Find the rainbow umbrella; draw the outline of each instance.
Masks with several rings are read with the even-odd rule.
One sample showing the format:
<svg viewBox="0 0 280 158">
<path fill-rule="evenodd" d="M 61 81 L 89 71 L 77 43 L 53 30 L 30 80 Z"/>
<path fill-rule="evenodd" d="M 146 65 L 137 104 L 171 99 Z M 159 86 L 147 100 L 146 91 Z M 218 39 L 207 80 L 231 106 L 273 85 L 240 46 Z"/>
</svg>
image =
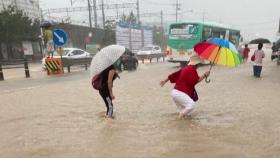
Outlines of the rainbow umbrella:
<svg viewBox="0 0 280 158">
<path fill-rule="evenodd" d="M 211 71 L 213 64 L 223 65 L 225 66 L 234 67 L 240 65 L 242 62 L 242 58 L 241 56 L 235 47 L 232 43 L 226 40 L 219 38 L 210 38 L 205 42 L 199 43 L 196 45 L 195 45 L 194 49 L 198 55 L 211 62 L 210 70 L 208 71 Z M 206 83 L 207 81 L 208 83 L 211 81 L 206 79 Z"/>
</svg>

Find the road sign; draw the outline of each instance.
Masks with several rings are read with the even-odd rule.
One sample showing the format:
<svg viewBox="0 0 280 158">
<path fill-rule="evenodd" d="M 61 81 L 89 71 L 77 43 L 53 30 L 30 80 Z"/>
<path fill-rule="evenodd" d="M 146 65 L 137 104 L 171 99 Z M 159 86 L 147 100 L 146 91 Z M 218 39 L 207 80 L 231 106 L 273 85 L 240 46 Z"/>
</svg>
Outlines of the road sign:
<svg viewBox="0 0 280 158">
<path fill-rule="evenodd" d="M 66 44 L 68 39 L 67 40 L 67 36 L 65 32 L 63 31 L 65 30 L 59 29 L 55 29 L 53 32 L 53 38 L 54 44 L 58 46 L 62 46 Z"/>
</svg>

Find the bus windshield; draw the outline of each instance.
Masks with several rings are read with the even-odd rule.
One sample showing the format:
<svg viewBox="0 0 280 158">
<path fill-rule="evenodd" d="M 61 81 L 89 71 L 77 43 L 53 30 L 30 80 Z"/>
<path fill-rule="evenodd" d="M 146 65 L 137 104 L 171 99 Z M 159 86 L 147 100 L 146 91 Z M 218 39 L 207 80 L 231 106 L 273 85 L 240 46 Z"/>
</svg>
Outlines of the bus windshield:
<svg viewBox="0 0 280 158">
<path fill-rule="evenodd" d="M 170 37 L 174 39 L 187 39 L 185 40 L 195 38 L 198 32 L 199 27 L 197 26 L 199 25 L 193 24 L 174 24 L 176 25 L 171 25 L 170 30 Z"/>
</svg>

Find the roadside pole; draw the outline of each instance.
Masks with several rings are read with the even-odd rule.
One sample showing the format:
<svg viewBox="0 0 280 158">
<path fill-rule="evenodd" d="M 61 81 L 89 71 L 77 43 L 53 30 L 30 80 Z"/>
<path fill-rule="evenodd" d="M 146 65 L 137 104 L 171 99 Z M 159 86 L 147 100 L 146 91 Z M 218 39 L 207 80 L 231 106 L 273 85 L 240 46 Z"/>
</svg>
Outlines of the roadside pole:
<svg viewBox="0 0 280 158">
<path fill-rule="evenodd" d="M 26 78 L 30 78 L 30 76 L 28 64 L 27 58 L 24 59 L 24 64 L 25 74 Z"/>
<path fill-rule="evenodd" d="M 55 29 L 53 32 L 53 41 L 55 45 L 57 48 L 57 52 L 60 56 L 60 58 L 45 58 L 45 60 L 47 72 L 48 75 L 56 74 L 60 74 L 64 73 L 62 56 L 64 52 L 62 46 L 63 46 L 67 43 L 68 39 L 67 35 L 64 30 L 60 29 Z"/>
<path fill-rule="evenodd" d="M 3 81 L 4 79 L 4 78 L 1 62 L 0 64 L 0 81 Z"/>
<path fill-rule="evenodd" d="M 62 56 L 64 53 L 64 51 L 60 46 L 57 51 L 57 52 L 60 56 L 61 62 L 61 67 L 64 74 L 64 70 L 63 63 Z"/>
</svg>

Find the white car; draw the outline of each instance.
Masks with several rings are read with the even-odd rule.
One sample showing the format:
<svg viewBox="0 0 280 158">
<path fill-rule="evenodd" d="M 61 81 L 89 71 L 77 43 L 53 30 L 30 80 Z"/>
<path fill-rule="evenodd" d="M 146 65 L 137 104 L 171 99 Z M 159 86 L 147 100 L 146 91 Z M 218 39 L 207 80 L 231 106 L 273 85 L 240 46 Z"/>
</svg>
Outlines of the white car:
<svg viewBox="0 0 280 158">
<path fill-rule="evenodd" d="M 155 45 L 153 46 L 146 46 L 142 48 L 142 49 L 137 52 L 137 55 L 145 55 L 158 54 L 162 53 L 162 51 L 160 47 Z"/>
<path fill-rule="evenodd" d="M 64 55 L 63 53 L 62 58 L 79 58 L 90 57 L 90 53 L 87 52 L 81 49 L 75 48 L 63 48 L 64 51 Z M 60 58 L 60 55 L 55 51 L 53 55 L 53 58 Z M 45 67 L 45 58 L 46 58 L 45 56 L 42 60 L 42 63 L 44 69 Z"/>
</svg>

